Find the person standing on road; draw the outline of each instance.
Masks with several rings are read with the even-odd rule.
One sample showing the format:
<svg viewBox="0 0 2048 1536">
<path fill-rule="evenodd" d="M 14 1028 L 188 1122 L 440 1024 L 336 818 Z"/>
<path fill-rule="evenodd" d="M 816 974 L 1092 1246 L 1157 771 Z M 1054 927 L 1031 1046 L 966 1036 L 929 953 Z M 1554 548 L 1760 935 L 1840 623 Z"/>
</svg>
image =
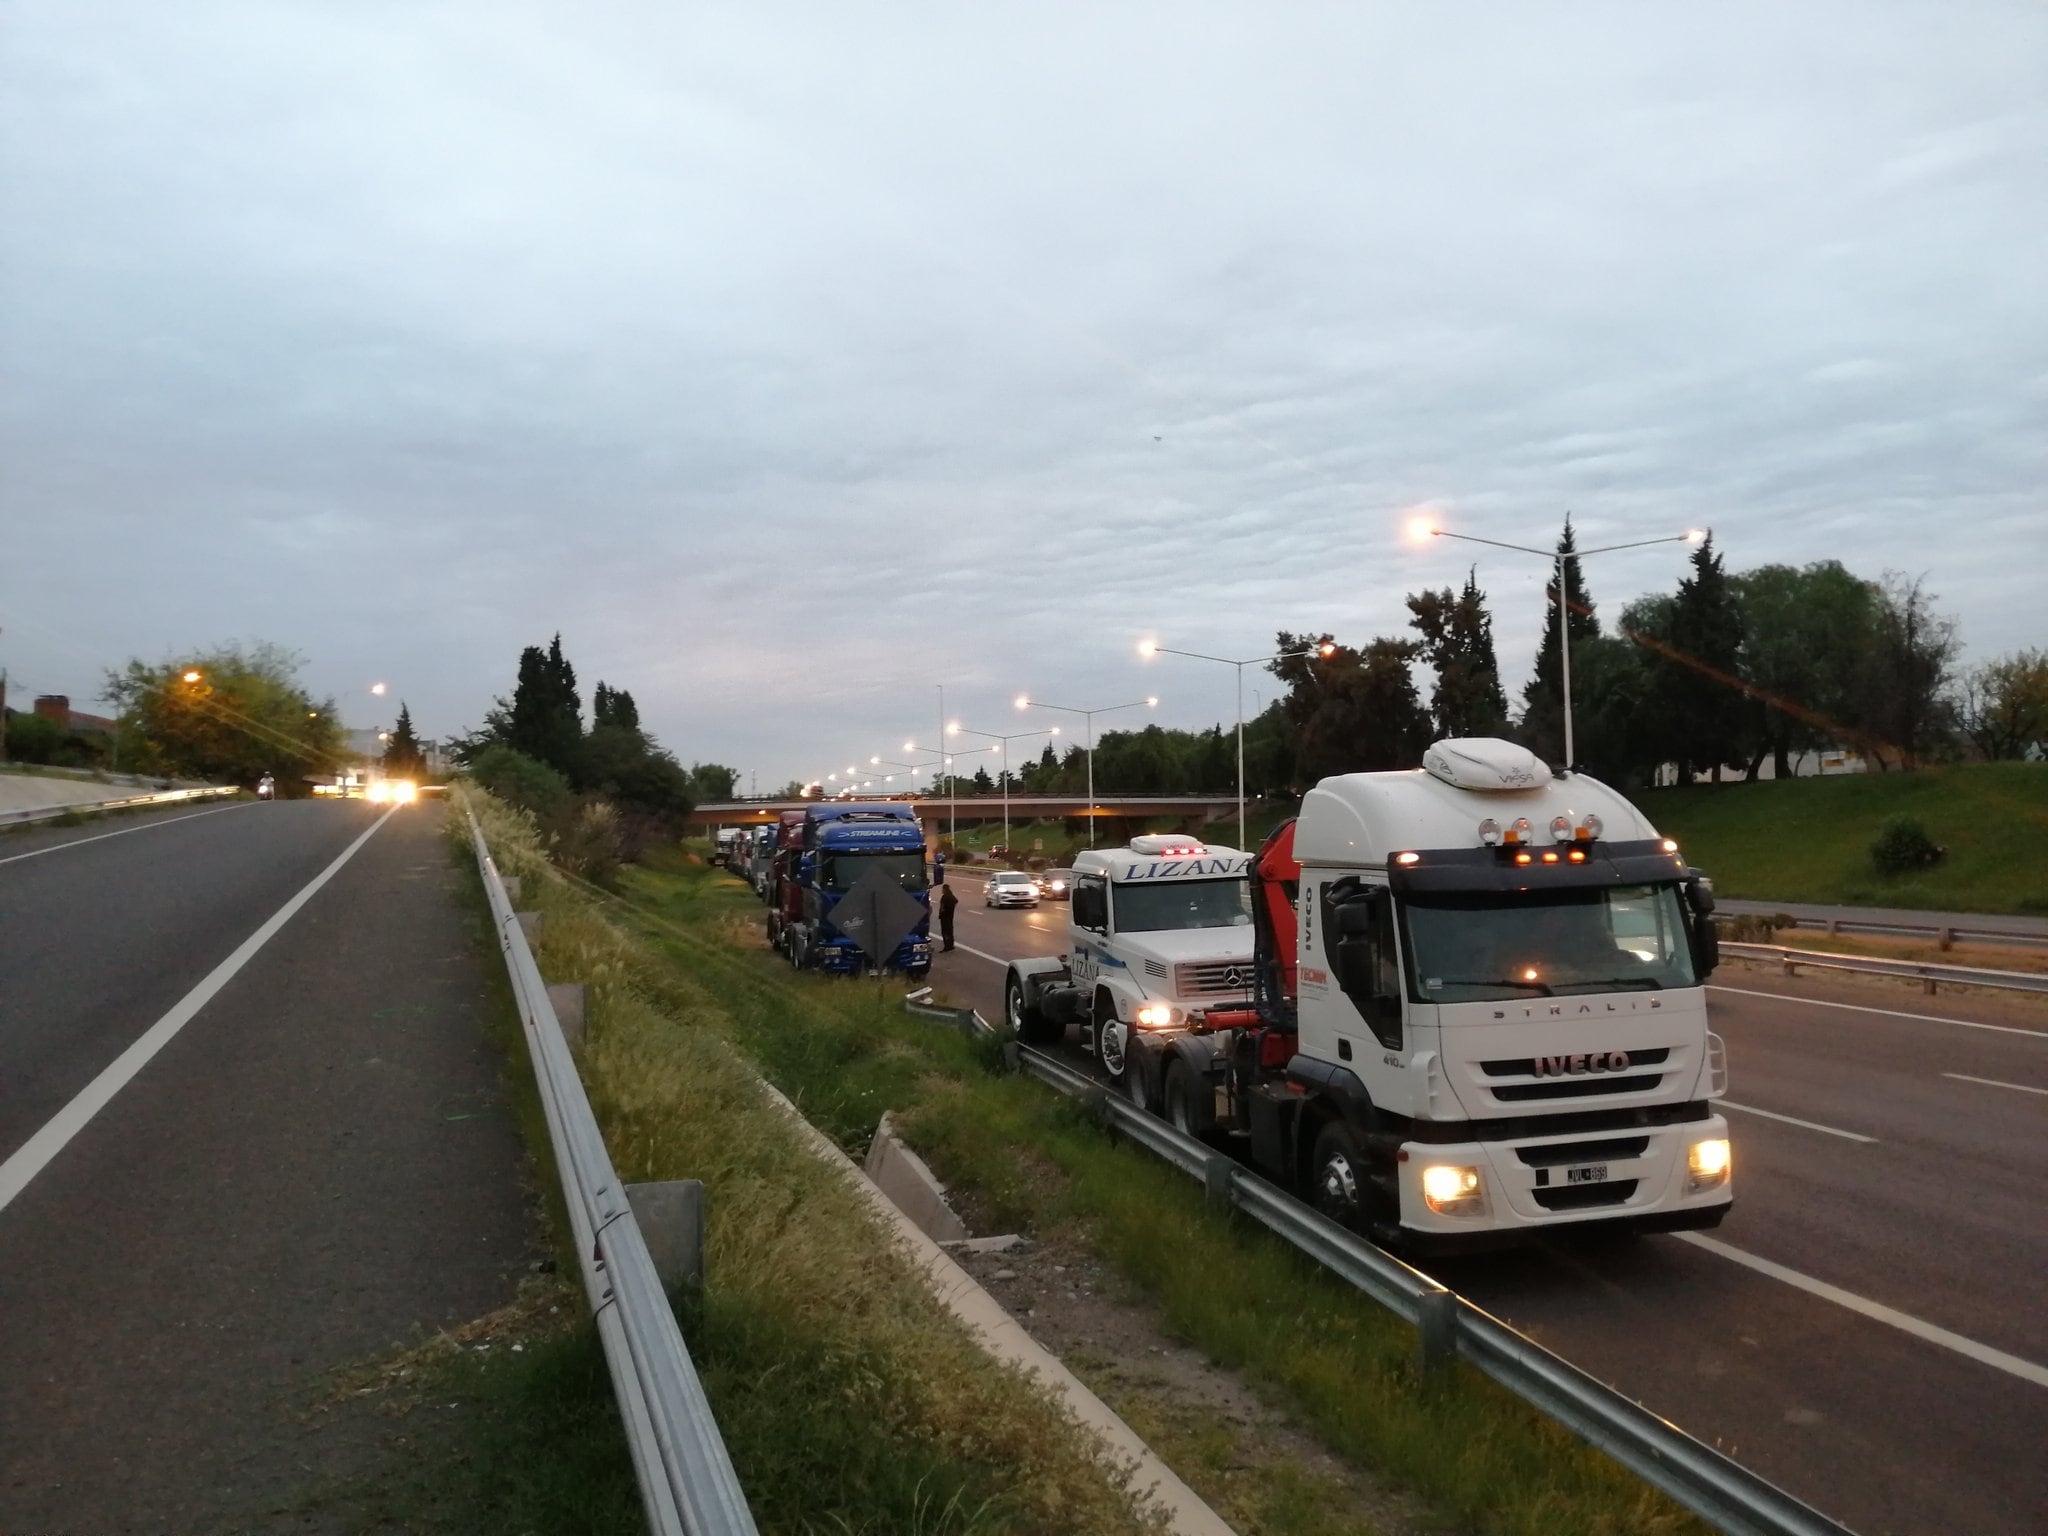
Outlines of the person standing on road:
<svg viewBox="0 0 2048 1536">
<path fill-rule="evenodd" d="M 940 893 L 938 906 L 942 951 L 951 951 L 954 947 L 954 930 L 955 914 L 958 902 L 950 883 L 943 883 L 940 887 Z"/>
</svg>

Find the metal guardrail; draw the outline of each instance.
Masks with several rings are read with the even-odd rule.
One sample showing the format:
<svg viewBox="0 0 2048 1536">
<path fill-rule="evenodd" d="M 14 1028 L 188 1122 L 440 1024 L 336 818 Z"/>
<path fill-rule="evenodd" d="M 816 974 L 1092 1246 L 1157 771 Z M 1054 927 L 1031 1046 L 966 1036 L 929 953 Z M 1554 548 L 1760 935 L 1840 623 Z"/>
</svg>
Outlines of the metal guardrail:
<svg viewBox="0 0 2048 1536">
<path fill-rule="evenodd" d="M 1800 967 L 1893 976 L 1921 980 L 1930 994 L 1942 983 L 2042 994 L 2048 992 L 2048 973 L 2017 972 L 1956 965 L 1810 951 L 1779 946 L 1723 941 L 1720 946 L 1722 952 L 1736 957 L 1780 961 L 1785 975 L 1794 975 Z"/>
<path fill-rule="evenodd" d="M 623 1184 L 613 1167 L 523 928 L 514 911 L 474 814 L 468 818 L 479 866 L 528 1042 L 590 1306 L 598 1326 L 651 1532 L 658 1536 L 757 1536 L 757 1530 Z"/>
<path fill-rule="evenodd" d="M 68 814 L 82 815 L 108 811 L 174 803 L 238 793 L 237 786 L 208 786 L 199 788 L 156 792 L 102 801 L 76 803 L 11 811 L 0 811 L 0 825 L 12 826 L 31 825 L 41 821 L 58 819 Z"/>
<path fill-rule="evenodd" d="M 1985 942 L 2005 945 L 2048 946 L 2048 934 L 1995 926 L 1997 918 L 1986 913 L 1980 921 L 1952 924 L 1906 922 L 1858 917 L 1821 917 L 1796 913 L 1773 907 L 1770 903 L 1745 900 L 1739 903 L 1722 901 L 1720 911 L 1721 920 L 1750 916 L 1779 916 L 1791 919 L 1790 927 L 1840 934 L 1922 938 L 1946 944 L 1957 942 Z"/>
<path fill-rule="evenodd" d="M 1729 1536 L 1850 1536 L 1847 1528 L 1583 1372 L 1453 1292 L 1272 1185 L 1227 1154 L 1184 1134 L 1093 1079 L 1039 1050 L 1009 1042 L 1005 1047 L 1024 1072 L 1089 1105 L 1098 1121 L 1204 1183 L 1212 1202 L 1237 1209 L 1416 1328 L 1424 1370 L 1440 1369 L 1459 1358 Z M 977 1012 L 930 1004 L 927 989 L 907 1001 L 908 1011 L 993 1038 L 999 1035 Z"/>
</svg>

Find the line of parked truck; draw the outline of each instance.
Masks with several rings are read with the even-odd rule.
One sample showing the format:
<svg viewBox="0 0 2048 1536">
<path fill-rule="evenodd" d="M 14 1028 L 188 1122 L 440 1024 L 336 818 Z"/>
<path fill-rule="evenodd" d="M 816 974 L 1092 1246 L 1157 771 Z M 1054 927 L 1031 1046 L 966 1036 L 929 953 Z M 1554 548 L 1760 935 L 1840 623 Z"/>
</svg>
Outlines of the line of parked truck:
<svg viewBox="0 0 2048 1536">
<path fill-rule="evenodd" d="M 1105 1080 L 1189 1134 L 1227 1143 L 1255 1167 L 1379 1244 L 1424 1254 L 1488 1246 L 1568 1226 L 1667 1231 L 1716 1227 L 1733 1203 L 1729 1129 L 1712 1102 L 1726 1090 L 1725 1050 L 1708 1028 L 1703 985 L 1718 961 L 1711 887 L 1622 795 L 1581 774 L 1552 771 L 1520 745 L 1487 738 L 1438 741 L 1419 770 L 1326 778 L 1255 855 L 1178 834 L 1144 836 L 1075 857 L 1064 955 L 1009 961 L 1004 986 L 1006 1022 L 1022 1042 L 1052 1045 L 1075 1031 Z M 898 826 L 904 890 L 925 899 L 921 836 L 908 806 L 820 806 L 794 813 L 735 855 L 770 903 L 769 936 L 795 964 L 854 969 L 858 961 L 833 957 L 833 900 L 859 876 L 856 827 Z M 924 975 L 931 948 L 923 926 L 890 957 L 890 967 Z"/>
<path fill-rule="evenodd" d="M 801 810 L 784 811 L 776 824 L 719 830 L 713 859 L 747 880 L 768 908 L 766 931 L 769 943 L 795 967 L 842 975 L 881 971 L 923 978 L 931 966 L 929 869 L 926 861 L 924 833 L 912 806 L 898 803 L 820 802 Z"/>
</svg>

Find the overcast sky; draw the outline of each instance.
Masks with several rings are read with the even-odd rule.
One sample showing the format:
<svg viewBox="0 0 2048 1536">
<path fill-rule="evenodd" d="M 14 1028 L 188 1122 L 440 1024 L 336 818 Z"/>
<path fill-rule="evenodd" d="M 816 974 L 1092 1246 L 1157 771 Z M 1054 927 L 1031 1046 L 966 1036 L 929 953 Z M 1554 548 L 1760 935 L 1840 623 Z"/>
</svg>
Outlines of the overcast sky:
<svg viewBox="0 0 2048 1536">
<path fill-rule="evenodd" d="M 1406 591 L 1458 581 L 1475 554 L 1512 689 L 1526 676 L 1541 622 L 1541 561 L 1402 537 L 1409 509 L 1427 505 L 1446 529 L 1546 546 L 1569 507 L 1588 546 L 1711 524 L 1732 568 L 1839 557 L 1860 573 L 1923 572 L 1976 658 L 2048 641 L 2048 5 L 2012 4 L 1420 5 L 485 4 L 14 0 L 0 11 L 0 655 L 13 689 L 93 696 L 106 666 L 240 637 L 289 644 L 356 723 L 377 722 L 363 687 L 386 679 L 428 736 L 468 727 L 512 681 L 518 650 L 559 630 L 582 683 L 624 685 L 671 749 L 757 773 L 763 789 L 933 735 L 939 709 L 983 730 L 1019 730 L 1018 691 L 1084 707 L 1161 694 L 1161 720 L 1190 727 L 1232 717 L 1230 670 L 1135 653 L 1140 638 L 1231 657 L 1264 655 L 1279 627 L 1364 640 L 1402 629 Z M 1675 545 L 1591 559 L 1585 574 L 1604 614 L 1678 579 L 1687 551 Z"/>
</svg>

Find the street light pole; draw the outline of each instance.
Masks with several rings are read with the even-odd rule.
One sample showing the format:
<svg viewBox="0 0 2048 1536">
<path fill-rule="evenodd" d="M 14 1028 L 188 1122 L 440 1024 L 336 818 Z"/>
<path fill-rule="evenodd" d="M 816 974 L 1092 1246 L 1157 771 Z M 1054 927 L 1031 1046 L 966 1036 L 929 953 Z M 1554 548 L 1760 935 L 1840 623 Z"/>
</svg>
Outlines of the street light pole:
<svg viewBox="0 0 2048 1536">
<path fill-rule="evenodd" d="M 1559 607 L 1559 645 L 1563 716 L 1564 758 L 1563 771 L 1572 772 L 1575 750 L 1573 706 L 1571 684 L 1566 552 L 1561 547 L 1547 550 L 1448 531 L 1421 523 L 1416 530 L 1430 537 L 1442 537 L 1535 555 L 1553 562 Z M 1671 542 L 1684 542 L 1697 546 L 1710 536 L 1709 529 L 1692 529 L 1677 534 L 1624 542 L 1569 552 L 1574 558 Z"/>
<path fill-rule="evenodd" d="M 1015 739 L 1022 739 L 1042 734 L 1056 736 L 1060 734 L 1060 727 L 1004 735 L 967 728 L 956 721 L 945 726 L 948 734 L 971 734 L 1000 742 L 1002 747 L 1003 765 L 1002 776 L 1004 811 L 1004 847 L 1008 847 L 1011 839 L 1010 816 L 1010 769 L 1008 759 L 1008 741 Z"/>
<path fill-rule="evenodd" d="M 935 760 L 933 764 L 915 765 L 896 763 L 891 765 L 913 769 L 930 765 L 938 769 L 936 785 L 940 792 L 953 791 L 949 804 L 948 840 L 954 843 L 957 853 L 957 776 L 950 773 L 955 756 L 972 755 L 996 750 L 992 747 L 975 748 L 959 753 L 948 753 L 942 747 L 938 749 L 924 748 L 912 741 L 902 744 L 905 751 L 933 752 Z M 886 760 L 874 758 L 870 761 L 879 764 Z"/>
<path fill-rule="evenodd" d="M 1092 768 L 1093 740 L 1093 719 L 1095 715 L 1139 707 L 1156 708 L 1159 701 L 1156 696 L 1113 706 L 1104 706 L 1093 709 L 1083 709 L 1045 702 L 1026 695 L 1019 695 L 1014 704 L 1020 710 L 1031 707 L 1046 708 L 1084 716 L 1086 723 L 1087 812 L 1091 847 L 1094 841 L 1093 832 L 1096 811 Z"/>
<path fill-rule="evenodd" d="M 1265 657 L 1238 660 L 1185 651 L 1163 646 L 1149 640 L 1139 643 L 1140 656 L 1167 654 L 1208 661 L 1233 667 L 1236 675 L 1237 840 L 1241 850 L 1246 844 L 1246 832 L 1244 754 L 1244 730 L 1242 673 L 1244 666 L 1313 655 L 1327 659 L 1337 648 L 1330 642 Z"/>
</svg>

